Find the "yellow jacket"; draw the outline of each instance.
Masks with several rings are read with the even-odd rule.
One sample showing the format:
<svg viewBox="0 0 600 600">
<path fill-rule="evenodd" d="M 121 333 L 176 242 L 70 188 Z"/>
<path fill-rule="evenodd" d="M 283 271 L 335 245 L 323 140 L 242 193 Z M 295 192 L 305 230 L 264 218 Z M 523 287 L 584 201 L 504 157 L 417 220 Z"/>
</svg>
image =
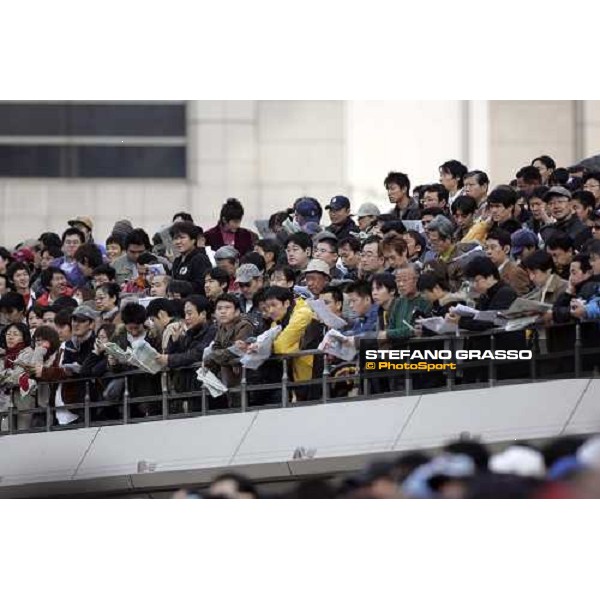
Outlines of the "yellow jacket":
<svg viewBox="0 0 600 600">
<path fill-rule="evenodd" d="M 285 354 L 299 351 L 300 342 L 308 325 L 315 316 L 312 311 L 302 298 L 297 298 L 288 324 L 285 328 L 275 339 L 273 345 L 273 354 Z M 308 380 L 312 378 L 313 356 L 304 356 L 292 359 L 292 363 L 293 377 L 294 381 Z M 272 327 L 278 325 L 273 322 Z"/>
<path fill-rule="evenodd" d="M 492 223 L 488 223 L 483 219 L 473 224 L 469 230 L 466 234 L 460 241 L 462 242 L 477 241 L 483 244 L 486 239 L 490 229 L 491 229 Z"/>
</svg>

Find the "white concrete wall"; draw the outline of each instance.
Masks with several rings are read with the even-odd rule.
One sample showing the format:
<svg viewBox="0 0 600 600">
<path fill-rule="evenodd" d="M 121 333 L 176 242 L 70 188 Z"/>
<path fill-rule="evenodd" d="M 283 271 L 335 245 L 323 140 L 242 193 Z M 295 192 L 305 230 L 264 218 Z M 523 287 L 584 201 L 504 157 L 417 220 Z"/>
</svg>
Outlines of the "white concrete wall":
<svg viewBox="0 0 600 600">
<path fill-rule="evenodd" d="M 575 103 L 571 101 L 489 101 L 490 133 L 490 172 L 493 185 L 510 182 L 519 168 L 530 164 L 534 157 L 544 154 L 552 156 L 558 165 L 568 167 L 576 161 L 575 152 Z"/>
<path fill-rule="evenodd" d="M 594 100 L 584 101 L 583 116 L 583 144 L 584 156 L 579 158 L 585 158 L 593 155 L 600 154 L 600 101 Z"/>
<path fill-rule="evenodd" d="M 463 128 L 461 101 L 351 101 L 347 103 L 346 137 L 347 174 L 351 198 L 356 206 L 365 201 L 375 202 L 387 211 L 390 207 L 382 181 L 390 170 L 408 173 L 412 186 L 435 182 L 439 179 L 438 166 L 448 159 L 466 160 L 463 154 Z"/>
</svg>

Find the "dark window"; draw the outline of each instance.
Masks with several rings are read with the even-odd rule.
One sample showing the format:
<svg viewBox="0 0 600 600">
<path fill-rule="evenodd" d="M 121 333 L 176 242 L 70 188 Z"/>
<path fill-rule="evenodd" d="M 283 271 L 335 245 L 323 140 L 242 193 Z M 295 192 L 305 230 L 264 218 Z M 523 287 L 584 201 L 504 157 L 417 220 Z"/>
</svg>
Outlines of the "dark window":
<svg viewBox="0 0 600 600">
<path fill-rule="evenodd" d="M 113 146 L 79 146 L 74 148 L 76 152 L 77 177 L 130 177 L 185 178 L 185 148 L 169 146 L 139 147 Z"/>
<path fill-rule="evenodd" d="M 186 178 L 186 103 L 67 103 L 26 103 L 0 102 L 0 177 L 135 178 Z"/>
<path fill-rule="evenodd" d="M 23 136 L 185 136 L 185 104 L 104 104 L 26 103 L 22 104 L 0 103 L 0 135 Z"/>
<path fill-rule="evenodd" d="M 61 177 L 61 163 L 64 164 L 65 156 L 65 148 L 54 145 L 21 145 L 0 145 L 0 176 L 29 177 Z"/>
</svg>

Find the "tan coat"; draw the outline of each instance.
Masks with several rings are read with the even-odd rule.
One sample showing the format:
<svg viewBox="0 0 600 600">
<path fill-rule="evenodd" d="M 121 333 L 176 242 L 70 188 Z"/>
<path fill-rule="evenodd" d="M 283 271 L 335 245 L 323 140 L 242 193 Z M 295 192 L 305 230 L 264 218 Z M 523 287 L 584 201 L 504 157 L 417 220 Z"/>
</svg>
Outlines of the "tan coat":
<svg viewBox="0 0 600 600">
<path fill-rule="evenodd" d="M 531 286 L 529 277 L 524 268 L 509 260 L 504 266 L 500 272 L 502 280 L 514 289 L 518 296 L 523 296 L 531 291 Z"/>
</svg>

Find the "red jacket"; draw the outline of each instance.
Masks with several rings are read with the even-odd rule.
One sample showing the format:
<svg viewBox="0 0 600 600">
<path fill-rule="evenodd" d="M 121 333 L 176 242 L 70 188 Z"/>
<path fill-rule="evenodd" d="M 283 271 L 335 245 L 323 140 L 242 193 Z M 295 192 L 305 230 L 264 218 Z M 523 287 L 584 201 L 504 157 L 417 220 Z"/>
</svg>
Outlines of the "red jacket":
<svg viewBox="0 0 600 600">
<path fill-rule="evenodd" d="M 258 236 L 253 232 L 244 228 L 239 228 L 234 235 L 234 246 L 238 251 L 241 256 L 253 250 L 255 242 L 258 240 Z M 206 244 L 216 251 L 225 244 L 219 223 L 215 227 L 205 232 Z"/>
</svg>

